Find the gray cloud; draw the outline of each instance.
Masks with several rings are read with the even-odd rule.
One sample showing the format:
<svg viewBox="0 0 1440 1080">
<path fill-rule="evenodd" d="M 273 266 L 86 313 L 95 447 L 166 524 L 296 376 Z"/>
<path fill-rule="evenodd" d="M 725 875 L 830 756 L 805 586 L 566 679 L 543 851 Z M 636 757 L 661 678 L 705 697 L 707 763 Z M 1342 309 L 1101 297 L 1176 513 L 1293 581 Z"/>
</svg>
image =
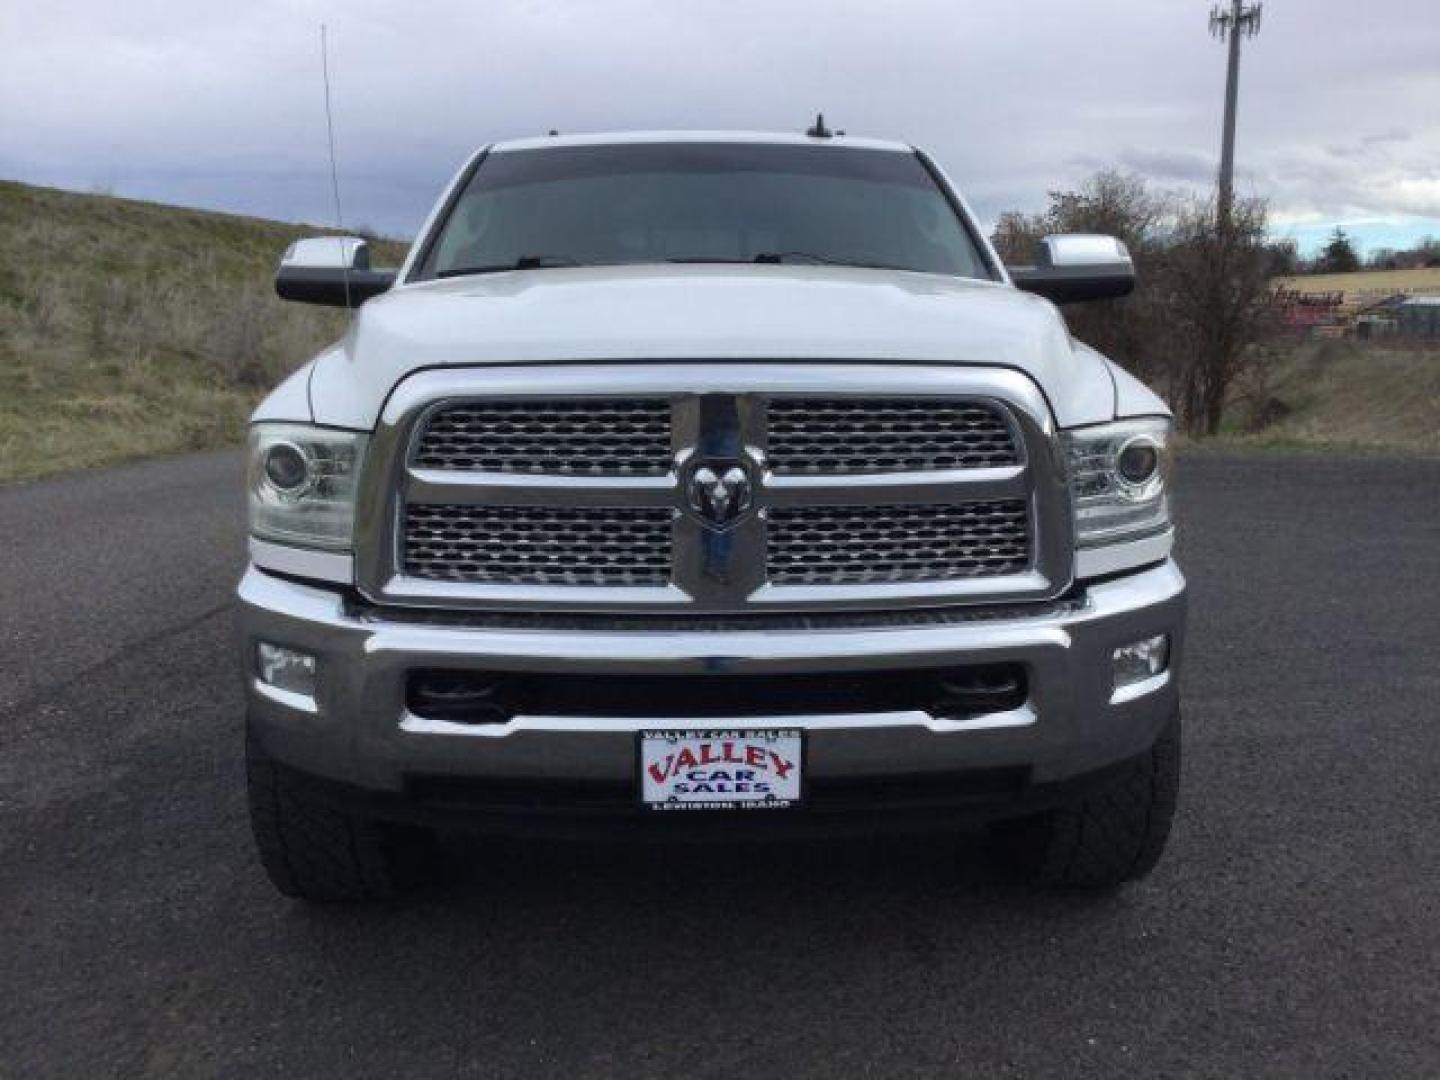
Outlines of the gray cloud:
<svg viewBox="0 0 1440 1080">
<path fill-rule="evenodd" d="M 1180 181 L 1199 186 L 1207 186 L 1214 181 L 1217 170 L 1216 161 L 1210 156 L 1197 151 L 1181 150 L 1143 150 L 1132 148 L 1126 148 L 1116 152 L 1115 161 L 1122 167 L 1159 181 Z"/>
<path fill-rule="evenodd" d="M 474 145 L 543 130 L 679 127 L 799 128 L 819 108 L 849 132 L 904 138 L 931 148 L 986 218 L 1008 207 L 1039 208 L 1047 190 L 1072 184 L 1100 165 L 1121 165 L 1171 186 L 1206 187 L 1214 177 L 1225 53 L 1206 33 L 1207 5 L 1185 0 L 1028 0 L 1022 5 L 974 5 L 945 0 L 472 0 L 401 4 L 379 0 L 254 0 L 238 5 L 130 0 L 51 0 L 42 6 L 0 8 L 0 175 L 305 220 L 330 220 L 317 47 L 318 21 L 329 19 L 346 217 L 402 235 L 413 230 L 444 181 Z M 1238 159 L 1241 189 L 1268 198 L 1279 222 L 1440 216 L 1440 124 L 1432 104 L 1440 98 L 1440 25 L 1431 0 L 1374 0 L 1362 16 L 1338 0 L 1269 0 L 1263 34 L 1246 44 Z"/>
<path fill-rule="evenodd" d="M 1361 143 L 1371 146 L 1389 143 L 1409 142 L 1413 137 L 1413 133 L 1403 128 L 1394 128 L 1386 131 L 1368 134 L 1362 137 Z"/>
</svg>

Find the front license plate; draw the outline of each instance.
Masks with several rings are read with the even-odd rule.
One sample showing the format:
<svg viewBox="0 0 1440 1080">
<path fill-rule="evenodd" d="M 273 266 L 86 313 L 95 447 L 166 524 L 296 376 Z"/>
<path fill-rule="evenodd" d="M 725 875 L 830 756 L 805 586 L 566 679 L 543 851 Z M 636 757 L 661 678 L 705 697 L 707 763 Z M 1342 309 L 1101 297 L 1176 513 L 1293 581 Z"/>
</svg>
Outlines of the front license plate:
<svg viewBox="0 0 1440 1080">
<path fill-rule="evenodd" d="M 803 732 L 797 729 L 748 730 L 686 731 L 649 730 L 640 732 L 638 752 L 641 798 L 646 807 L 656 810 L 708 809 L 782 809 L 797 806 L 802 798 Z"/>
</svg>

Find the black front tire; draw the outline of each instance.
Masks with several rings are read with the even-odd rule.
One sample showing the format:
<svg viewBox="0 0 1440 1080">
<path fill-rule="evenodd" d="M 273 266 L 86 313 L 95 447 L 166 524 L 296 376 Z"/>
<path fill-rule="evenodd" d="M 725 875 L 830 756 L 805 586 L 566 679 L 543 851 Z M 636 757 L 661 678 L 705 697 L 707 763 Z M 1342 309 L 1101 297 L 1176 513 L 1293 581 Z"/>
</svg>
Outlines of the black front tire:
<svg viewBox="0 0 1440 1080">
<path fill-rule="evenodd" d="M 1148 752 L 1124 766 L 1117 776 L 1072 804 L 997 826 L 993 835 L 995 852 L 1008 867 L 1036 885 L 1077 889 L 1112 889 L 1145 876 L 1156 866 L 1165 848 L 1177 803 L 1181 765 L 1181 723 L 1178 711 Z"/>
<path fill-rule="evenodd" d="M 261 863 L 274 886 L 286 896 L 315 902 L 330 903 L 392 899 L 413 882 L 416 859 L 427 838 L 415 830 L 378 821 L 324 799 L 314 780 L 273 760 L 252 735 L 247 737 L 247 790 L 252 829 Z"/>
</svg>

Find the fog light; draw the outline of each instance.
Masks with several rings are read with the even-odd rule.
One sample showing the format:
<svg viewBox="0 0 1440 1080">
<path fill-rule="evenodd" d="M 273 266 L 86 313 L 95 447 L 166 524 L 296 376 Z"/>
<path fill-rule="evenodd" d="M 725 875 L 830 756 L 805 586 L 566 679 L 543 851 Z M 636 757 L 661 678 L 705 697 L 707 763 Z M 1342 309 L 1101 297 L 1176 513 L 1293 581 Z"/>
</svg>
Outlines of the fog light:
<svg viewBox="0 0 1440 1080">
<path fill-rule="evenodd" d="M 258 642 L 257 647 L 257 664 L 260 681 L 278 689 L 308 697 L 314 697 L 316 662 L 312 655 L 265 642 Z"/>
<path fill-rule="evenodd" d="M 1115 690 L 1156 677 L 1167 669 L 1168 662 L 1169 640 L 1167 635 L 1157 635 L 1114 650 L 1112 659 Z"/>
</svg>

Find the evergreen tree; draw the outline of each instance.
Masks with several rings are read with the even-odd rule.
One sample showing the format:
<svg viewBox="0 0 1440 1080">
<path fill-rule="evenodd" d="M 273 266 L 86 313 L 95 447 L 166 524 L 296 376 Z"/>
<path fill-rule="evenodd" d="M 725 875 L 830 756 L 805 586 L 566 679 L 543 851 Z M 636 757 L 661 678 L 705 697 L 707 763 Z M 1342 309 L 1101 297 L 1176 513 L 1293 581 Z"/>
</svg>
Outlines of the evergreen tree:
<svg viewBox="0 0 1440 1080">
<path fill-rule="evenodd" d="M 1320 270 L 1329 273 L 1351 272 L 1360 269 L 1360 260 L 1349 237 L 1338 225 L 1334 231 L 1329 242 L 1323 251 L 1320 262 Z"/>
</svg>

